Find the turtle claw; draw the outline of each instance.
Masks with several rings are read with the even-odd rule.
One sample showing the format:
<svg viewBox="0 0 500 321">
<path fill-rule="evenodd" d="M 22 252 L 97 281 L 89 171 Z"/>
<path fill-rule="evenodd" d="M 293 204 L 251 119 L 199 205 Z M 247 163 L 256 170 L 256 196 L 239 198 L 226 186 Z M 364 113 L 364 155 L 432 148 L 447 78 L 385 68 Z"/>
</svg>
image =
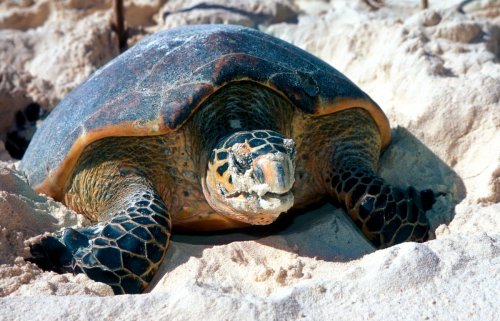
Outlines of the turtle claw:
<svg viewBox="0 0 500 321">
<path fill-rule="evenodd" d="M 95 237 L 92 231 L 84 228 L 79 231 L 72 228 L 66 228 L 55 233 L 43 236 L 40 241 L 30 246 L 31 257 L 25 259 L 36 264 L 45 271 L 53 271 L 59 273 L 82 273 L 81 269 L 76 264 L 74 259 L 77 252 L 90 246 L 90 239 Z"/>
<path fill-rule="evenodd" d="M 39 266 L 43 271 L 53 271 L 59 273 L 74 272 L 73 263 L 73 255 L 71 251 L 57 236 L 49 235 L 42 238 L 39 243 L 31 244 L 30 249 L 31 257 L 26 258 L 25 260 L 33 263 Z"/>
<path fill-rule="evenodd" d="M 425 211 L 426 211 L 430 210 L 436 201 L 436 193 L 429 189 L 424 190 L 420 191 L 420 197 L 422 205 L 422 209 Z"/>
<path fill-rule="evenodd" d="M 436 202 L 436 198 L 441 196 L 445 196 L 447 194 L 443 192 L 434 192 L 433 190 L 429 189 L 425 189 L 420 192 L 420 197 L 422 205 L 423 210 L 426 211 L 430 210 Z"/>
<path fill-rule="evenodd" d="M 404 190 L 388 185 L 380 178 L 368 172 L 355 171 L 345 171 L 332 180 L 333 196 L 342 202 L 350 216 L 365 235 L 376 247 L 383 248 L 408 241 L 424 242 L 429 238 L 430 225 L 425 212 L 431 209 L 436 200 L 436 197 L 442 195 L 429 189 L 419 191 L 411 186 Z"/>
</svg>

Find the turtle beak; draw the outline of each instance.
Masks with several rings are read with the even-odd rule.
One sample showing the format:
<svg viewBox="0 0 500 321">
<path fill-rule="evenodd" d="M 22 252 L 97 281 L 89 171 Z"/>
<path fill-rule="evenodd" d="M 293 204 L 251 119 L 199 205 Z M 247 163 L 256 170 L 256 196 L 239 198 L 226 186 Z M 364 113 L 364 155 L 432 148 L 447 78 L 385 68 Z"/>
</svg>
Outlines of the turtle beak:
<svg viewBox="0 0 500 321">
<path fill-rule="evenodd" d="M 255 159 L 253 163 L 253 175 L 255 180 L 256 186 L 266 186 L 265 191 L 278 194 L 283 194 L 289 192 L 293 185 L 294 181 L 294 165 L 289 156 L 283 153 L 274 153 L 272 154 L 268 154 L 262 155 Z M 258 194 L 262 194 L 262 188 L 260 192 L 255 190 Z"/>
</svg>

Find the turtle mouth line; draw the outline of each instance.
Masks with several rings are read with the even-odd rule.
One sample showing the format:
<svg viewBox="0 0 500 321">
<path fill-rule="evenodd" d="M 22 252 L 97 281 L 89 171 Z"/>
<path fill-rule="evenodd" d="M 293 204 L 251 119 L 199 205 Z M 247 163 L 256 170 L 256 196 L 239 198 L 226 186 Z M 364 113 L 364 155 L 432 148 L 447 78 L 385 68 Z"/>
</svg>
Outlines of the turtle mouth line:
<svg viewBox="0 0 500 321">
<path fill-rule="evenodd" d="M 267 192 L 261 195 L 253 191 L 249 192 L 243 191 L 239 191 L 226 195 L 227 198 L 237 198 L 242 196 L 245 198 L 249 199 L 251 198 L 268 200 L 271 199 L 280 199 L 287 198 L 292 192 L 291 190 L 287 190 L 289 191 L 283 193 L 279 193 Z"/>
<path fill-rule="evenodd" d="M 252 224 L 268 224 L 275 220 L 280 214 L 289 210 L 294 205 L 294 196 L 291 187 L 289 190 L 283 193 L 270 192 L 260 193 L 256 191 L 237 191 L 225 196 L 224 203 L 230 207 L 233 214 L 231 215 L 236 215 L 238 220 Z"/>
</svg>

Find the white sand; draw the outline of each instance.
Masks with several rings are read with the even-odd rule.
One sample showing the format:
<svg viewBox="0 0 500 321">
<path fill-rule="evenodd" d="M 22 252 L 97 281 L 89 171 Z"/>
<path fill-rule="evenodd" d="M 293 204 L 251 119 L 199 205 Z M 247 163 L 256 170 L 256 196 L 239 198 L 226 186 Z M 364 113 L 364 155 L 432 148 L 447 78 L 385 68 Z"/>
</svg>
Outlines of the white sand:
<svg viewBox="0 0 500 321">
<path fill-rule="evenodd" d="M 447 194 L 438 198 L 429 216 L 437 238 L 424 244 L 407 243 L 376 252 L 340 210 L 328 205 L 296 217 L 288 225 L 273 233 L 247 234 L 237 233 L 209 236 L 175 236 L 161 270 L 149 292 L 141 295 L 112 296 L 109 287 L 84 277 L 43 272 L 18 257 L 26 255 L 25 239 L 60 227 L 85 224 L 81 218 L 60 204 L 33 192 L 11 163 L 0 163 L 0 320 L 283 320 L 499 320 L 500 268 L 500 1 L 476 1 L 464 7 L 463 15 L 455 10 L 458 1 L 430 1 L 432 9 L 421 12 L 418 8 L 419 1 L 385 1 L 387 6 L 372 12 L 362 2 L 335 0 L 331 3 L 319 1 L 286 2 L 285 8 L 302 9 L 298 24 L 272 24 L 261 28 L 316 54 L 343 72 L 372 96 L 386 112 L 393 127 L 393 143 L 382 156 L 380 174 L 394 185 L 430 188 Z M 98 7 L 77 8 L 76 3 L 56 6 L 41 3 L 23 8 L 0 4 L 0 26 L 31 28 L 26 31 L 0 31 L 0 43 L 11 43 L 0 55 L 3 61 L 13 61 L 11 67 L 0 71 L 0 101 L 0 130 L 8 130 L 10 116 L 31 100 L 50 106 L 116 52 L 103 44 L 114 37 L 105 23 L 109 13 Z M 154 15 L 161 7 L 154 1 L 126 2 L 130 10 L 136 10 L 138 22 L 147 26 L 147 32 L 165 27 L 165 22 Z M 42 18 L 12 22 L 13 11 Z M 0 140 L 0 160 L 8 159 Z M 68 23 L 77 16 L 81 18 L 74 28 Z M 277 16 L 272 7 L 259 9 Z M 52 30 L 66 30 L 50 36 Z M 193 19 L 197 19 L 203 12 L 196 12 Z"/>
</svg>

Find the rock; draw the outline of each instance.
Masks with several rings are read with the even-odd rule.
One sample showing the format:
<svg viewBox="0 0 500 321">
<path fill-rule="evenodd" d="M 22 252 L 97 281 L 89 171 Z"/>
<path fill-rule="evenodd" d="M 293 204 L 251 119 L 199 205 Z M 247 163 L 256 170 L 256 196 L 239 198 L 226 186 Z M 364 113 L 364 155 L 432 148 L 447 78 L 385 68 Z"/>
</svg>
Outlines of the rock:
<svg viewBox="0 0 500 321">
<path fill-rule="evenodd" d="M 94 71 L 119 53 L 118 45 L 116 36 L 111 29 L 109 12 L 97 12 L 74 22 L 68 19 L 66 23 L 61 23 L 56 21 L 45 26 L 43 30 L 35 30 L 33 37 L 43 37 L 44 41 L 38 42 L 34 49 L 33 58 L 25 65 L 25 69 L 34 77 L 50 82 L 54 88 L 51 99 L 48 100 L 51 107 L 72 89 L 82 82 Z"/>
<path fill-rule="evenodd" d="M 125 14 L 125 21 L 128 26 L 137 27 L 145 27 L 152 26 L 156 24 L 155 20 L 159 10 L 160 10 L 163 1 L 159 0 L 129 0 L 124 2 Z"/>
<path fill-rule="evenodd" d="M 442 19 L 441 15 L 437 12 L 432 10 L 426 10 L 423 12 L 422 19 L 422 25 L 425 27 L 434 26 L 438 24 Z"/>
<path fill-rule="evenodd" d="M 414 27 L 420 27 L 418 26 L 429 27 L 434 26 L 440 23 L 442 19 L 441 15 L 438 11 L 431 9 L 428 10 L 425 10 L 410 17 L 405 21 L 405 25 L 411 25 Z"/>
<path fill-rule="evenodd" d="M 481 17 L 488 18 L 497 23 L 500 23 L 500 18 L 499 16 L 500 12 L 500 8 L 498 0 L 478 0 L 476 1 L 463 1 L 459 8 L 462 12 L 471 14 L 477 16 Z"/>
<path fill-rule="evenodd" d="M 481 33 L 481 27 L 477 23 L 471 22 L 464 23 L 462 22 L 450 22 L 448 23 L 442 24 L 436 29 L 435 36 L 439 38 L 443 38 L 454 42 L 458 42 L 467 43 L 471 42 L 478 37 Z"/>
<path fill-rule="evenodd" d="M 227 0 L 213 0 L 209 1 L 193 0 L 189 1 L 176 0 L 167 2 L 161 11 L 160 24 L 160 29 L 168 29 L 176 26 L 188 24 L 202 24 L 213 23 L 236 24 L 252 27 L 257 27 L 257 25 L 266 25 L 279 22 L 294 22 L 297 18 L 297 9 L 290 1 L 284 0 L 280 0 L 264 1 L 258 0 L 250 2 L 246 2 Z"/>
<path fill-rule="evenodd" d="M 6 109 L 14 112 L 31 102 L 37 102 L 47 108 L 53 107 L 66 93 L 89 76 L 89 74 L 119 53 L 116 37 L 112 31 L 110 23 L 111 12 L 110 7 L 111 1 L 103 6 L 101 1 L 63 1 L 53 3 L 45 0 L 34 3 L 27 1 L 2 1 L 0 15 L 0 58 L 3 63 L 0 73 L 0 103 L 14 105 L 13 107 L 2 107 L 2 113 Z M 0 133 L 4 133 L 5 129 L 0 123 Z"/>
<path fill-rule="evenodd" d="M 0 15 L 0 29 L 12 29 L 25 30 L 42 26 L 48 18 L 50 12 L 49 9 L 49 1 L 41 1 L 31 6 L 26 5 L 24 6 L 18 6 L 20 7 L 13 6 L 8 10 L 3 11 Z M 5 7 L 9 8 L 9 1 L 6 1 Z"/>
</svg>

